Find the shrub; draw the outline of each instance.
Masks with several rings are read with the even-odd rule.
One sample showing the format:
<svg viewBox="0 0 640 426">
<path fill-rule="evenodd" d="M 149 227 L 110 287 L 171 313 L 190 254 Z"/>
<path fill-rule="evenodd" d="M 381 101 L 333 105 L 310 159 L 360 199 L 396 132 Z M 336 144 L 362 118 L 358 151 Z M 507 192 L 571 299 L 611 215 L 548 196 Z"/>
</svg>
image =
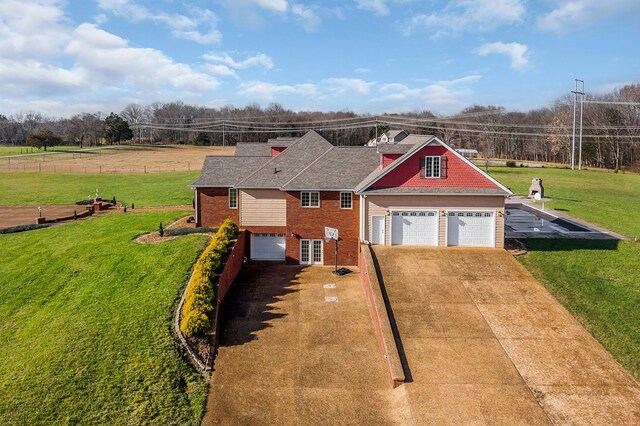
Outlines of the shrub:
<svg viewBox="0 0 640 426">
<path fill-rule="evenodd" d="M 164 236 L 164 231 L 162 223 L 161 224 L 160 222 L 158 231 L 161 238 L 162 237 Z"/>
<path fill-rule="evenodd" d="M 210 322 L 210 316 L 214 310 L 215 291 L 213 283 L 217 273 L 222 269 L 222 260 L 227 253 L 231 241 L 238 234 L 238 227 L 231 219 L 227 219 L 222 224 L 210 242 L 196 262 L 192 278 L 188 286 L 181 312 L 180 330 L 188 336 L 192 336 L 202 334 L 208 330 Z"/>
<path fill-rule="evenodd" d="M 506 167 L 516 167 L 516 162 L 511 160 L 507 160 L 509 161 L 506 161 Z"/>
<path fill-rule="evenodd" d="M 217 231 L 217 228 L 202 227 L 200 228 L 172 228 L 164 230 L 164 234 L 168 236 L 179 236 L 192 234 L 197 233 L 213 233 Z"/>
</svg>

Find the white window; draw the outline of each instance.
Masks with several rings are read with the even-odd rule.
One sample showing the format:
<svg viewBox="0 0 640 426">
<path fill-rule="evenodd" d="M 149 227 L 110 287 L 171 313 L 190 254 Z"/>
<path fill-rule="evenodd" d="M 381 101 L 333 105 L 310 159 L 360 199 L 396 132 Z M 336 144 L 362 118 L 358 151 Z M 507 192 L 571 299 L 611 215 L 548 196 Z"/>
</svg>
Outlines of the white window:
<svg viewBox="0 0 640 426">
<path fill-rule="evenodd" d="M 352 209 L 352 194 L 349 192 L 341 192 L 340 195 L 340 208 L 343 209 Z"/>
<path fill-rule="evenodd" d="M 441 156 L 425 156 L 424 159 L 424 178 L 441 178 Z"/>
<path fill-rule="evenodd" d="M 320 206 L 320 201 L 319 192 L 302 192 L 301 195 L 301 206 L 309 208 L 310 207 L 316 207 L 316 208 Z"/>
<path fill-rule="evenodd" d="M 230 209 L 237 209 L 238 207 L 238 197 L 237 189 L 235 188 L 229 188 L 228 194 L 229 206 Z"/>
</svg>

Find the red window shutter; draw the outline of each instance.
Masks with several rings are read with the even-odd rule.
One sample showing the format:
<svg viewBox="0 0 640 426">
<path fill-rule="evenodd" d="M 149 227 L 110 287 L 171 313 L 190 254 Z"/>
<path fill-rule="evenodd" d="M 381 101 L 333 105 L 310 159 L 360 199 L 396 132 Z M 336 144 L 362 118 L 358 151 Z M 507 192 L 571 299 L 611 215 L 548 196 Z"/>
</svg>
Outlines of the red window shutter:
<svg viewBox="0 0 640 426">
<path fill-rule="evenodd" d="M 423 155 L 421 158 L 420 156 L 420 176 L 421 178 L 425 178 L 426 176 L 426 159 Z"/>
<path fill-rule="evenodd" d="M 445 156 L 441 156 L 440 159 L 440 177 L 443 178 L 447 178 L 447 159 L 449 159 Z"/>
</svg>

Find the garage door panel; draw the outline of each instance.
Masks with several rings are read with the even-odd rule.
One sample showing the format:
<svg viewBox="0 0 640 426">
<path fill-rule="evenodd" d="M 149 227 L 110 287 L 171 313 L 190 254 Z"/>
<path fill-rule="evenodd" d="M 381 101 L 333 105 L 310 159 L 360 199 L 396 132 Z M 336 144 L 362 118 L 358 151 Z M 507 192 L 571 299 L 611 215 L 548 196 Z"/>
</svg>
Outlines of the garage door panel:
<svg viewBox="0 0 640 426">
<path fill-rule="evenodd" d="M 251 259 L 258 260 L 285 260 L 286 247 L 284 234 L 251 234 Z"/>
<path fill-rule="evenodd" d="M 394 211 L 392 214 L 392 224 L 391 241 L 392 245 L 427 245 L 438 246 L 438 215 L 436 211 Z"/>
<path fill-rule="evenodd" d="M 495 246 L 495 211 L 450 211 L 447 215 L 447 246 L 491 247 Z"/>
</svg>

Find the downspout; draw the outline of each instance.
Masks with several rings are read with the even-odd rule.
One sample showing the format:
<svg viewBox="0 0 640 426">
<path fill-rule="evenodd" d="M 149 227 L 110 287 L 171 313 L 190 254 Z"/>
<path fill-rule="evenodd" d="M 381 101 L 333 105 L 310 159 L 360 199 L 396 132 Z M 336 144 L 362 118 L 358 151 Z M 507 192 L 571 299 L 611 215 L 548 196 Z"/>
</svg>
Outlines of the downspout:
<svg viewBox="0 0 640 426">
<path fill-rule="evenodd" d="M 365 204 L 366 200 L 366 195 L 360 195 L 360 242 L 366 241 L 365 240 L 365 231 L 366 221 L 365 216 L 366 208 Z"/>
<path fill-rule="evenodd" d="M 197 227 L 201 226 L 200 222 L 199 207 L 199 193 L 197 188 L 194 188 L 194 196 L 195 204 L 194 202 L 195 212 L 195 219 L 196 227 Z"/>
</svg>

